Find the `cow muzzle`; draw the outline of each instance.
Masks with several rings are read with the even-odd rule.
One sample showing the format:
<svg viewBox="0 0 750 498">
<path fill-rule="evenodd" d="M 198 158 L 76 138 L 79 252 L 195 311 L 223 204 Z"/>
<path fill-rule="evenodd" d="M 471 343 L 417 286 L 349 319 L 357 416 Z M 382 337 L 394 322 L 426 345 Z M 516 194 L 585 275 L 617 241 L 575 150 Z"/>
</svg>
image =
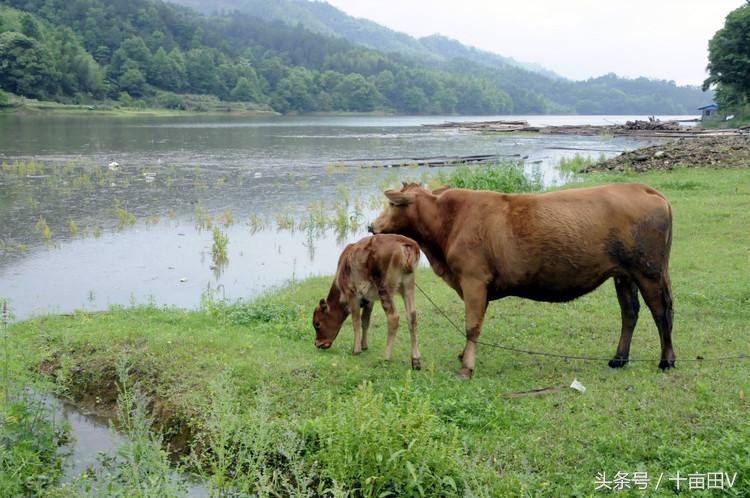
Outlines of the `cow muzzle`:
<svg viewBox="0 0 750 498">
<path fill-rule="evenodd" d="M 315 346 L 319 349 L 328 349 L 331 347 L 332 343 L 330 342 L 317 342 L 316 340 Z"/>
<path fill-rule="evenodd" d="M 372 234 L 375 234 L 374 227 L 372 223 L 370 223 L 367 227 L 367 231 Z"/>
</svg>

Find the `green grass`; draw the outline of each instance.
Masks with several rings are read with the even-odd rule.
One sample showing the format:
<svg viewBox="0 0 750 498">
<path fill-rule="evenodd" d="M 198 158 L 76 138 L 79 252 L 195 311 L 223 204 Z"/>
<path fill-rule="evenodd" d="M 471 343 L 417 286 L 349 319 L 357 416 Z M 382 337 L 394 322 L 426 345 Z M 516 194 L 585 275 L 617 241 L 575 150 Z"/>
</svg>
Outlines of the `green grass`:
<svg viewBox="0 0 750 498">
<path fill-rule="evenodd" d="M 658 372 L 659 344 L 656 328 L 644 305 L 634 336 L 630 357 L 648 359 L 614 371 L 603 362 L 589 362 L 513 354 L 480 346 L 474 379 L 464 383 L 453 378 L 464 341 L 418 292 L 417 302 L 422 371 L 412 373 L 405 319 L 402 323 L 391 363 L 384 362 L 385 318 L 378 306 L 373 314 L 369 351 L 351 356 L 352 332 L 348 322 L 330 351 L 315 350 L 310 316 L 315 305 L 327 292 L 331 277 L 312 278 L 273 292 L 251 303 L 231 304 L 206 300 L 199 312 L 155 307 L 113 308 L 107 313 L 40 317 L 11 326 L 11 368 L 50 378 L 58 391 L 87 404 L 98 397 L 99 405 L 114 406 L 117 398 L 117 364 L 127 357 L 133 378 L 152 399 L 153 415 L 166 443 L 183 450 L 188 439 L 195 450 L 187 467 L 210 483 L 218 495 L 277 493 L 285 497 L 305 490 L 337 496 L 418 496 L 593 496 L 597 473 L 647 471 L 652 480 L 647 496 L 672 496 L 674 473 L 738 472 L 732 496 L 750 494 L 750 361 L 679 361 L 750 353 L 750 170 L 681 169 L 670 172 L 587 176 L 585 185 L 619 181 L 644 181 L 663 191 L 673 205 L 674 233 L 671 268 L 675 306 L 674 341 L 678 368 L 666 373 Z M 567 304 L 546 304 L 511 298 L 491 303 L 481 339 L 531 350 L 605 357 L 613 355 L 621 327 L 614 287 L 609 281 L 595 292 Z M 464 316 L 460 298 L 428 269 L 419 269 L 418 282 L 452 317 Z M 563 389 L 543 396 L 508 398 L 508 393 L 559 386 Z M 585 395 L 567 387 L 575 377 L 587 387 Z M 652 489 L 661 472 L 666 473 L 659 493 Z M 644 495 L 631 490 L 622 495 Z"/>
<path fill-rule="evenodd" d="M 437 176 L 435 185 L 447 185 L 453 187 L 480 190 L 490 190 L 502 192 L 530 192 L 541 191 L 543 186 L 541 177 L 537 171 L 531 175 L 525 174 L 523 164 L 515 162 L 502 162 L 497 164 L 481 165 L 461 165 L 452 169 L 450 173 L 440 172 Z"/>
</svg>

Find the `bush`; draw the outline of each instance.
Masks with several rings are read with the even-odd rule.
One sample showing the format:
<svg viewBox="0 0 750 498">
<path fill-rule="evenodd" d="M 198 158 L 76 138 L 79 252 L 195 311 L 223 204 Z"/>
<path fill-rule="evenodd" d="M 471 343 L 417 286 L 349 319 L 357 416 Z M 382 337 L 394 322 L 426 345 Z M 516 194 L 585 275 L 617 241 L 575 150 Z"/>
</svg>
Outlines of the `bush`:
<svg viewBox="0 0 750 498">
<path fill-rule="evenodd" d="M 530 192 L 541 191 L 543 187 L 541 176 L 538 171 L 530 176 L 526 174 L 522 163 L 512 162 L 507 162 L 482 166 L 472 166 L 464 165 L 456 167 L 449 175 L 440 174 L 439 178 L 442 183 L 457 188 L 465 188 L 475 190 L 490 190 L 500 192 Z"/>
<path fill-rule="evenodd" d="M 339 400 L 330 400 L 324 414 L 309 424 L 308 446 L 312 446 L 322 476 L 333 484 L 342 486 L 354 496 L 373 497 L 396 496 L 457 496 L 465 494 L 463 478 L 466 473 L 464 457 L 456 432 L 442 425 L 427 401 L 420 398 L 407 387 L 397 392 L 395 401 L 386 402 L 382 394 L 375 393 L 371 385 L 366 384 L 349 397 Z"/>
</svg>

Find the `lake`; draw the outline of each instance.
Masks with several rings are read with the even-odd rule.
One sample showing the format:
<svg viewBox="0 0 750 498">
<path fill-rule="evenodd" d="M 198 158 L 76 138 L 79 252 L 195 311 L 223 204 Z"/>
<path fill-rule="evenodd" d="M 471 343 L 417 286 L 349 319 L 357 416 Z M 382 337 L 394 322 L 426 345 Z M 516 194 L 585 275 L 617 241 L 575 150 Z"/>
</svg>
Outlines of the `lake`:
<svg viewBox="0 0 750 498">
<path fill-rule="evenodd" d="M 535 170 L 549 186 L 565 180 L 555 166 L 561 158 L 575 155 L 610 156 L 654 142 L 646 139 L 518 134 L 498 135 L 422 127 L 426 124 L 466 120 L 527 119 L 532 126 L 619 123 L 644 116 L 421 116 L 265 117 L 205 116 L 149 117 L 66 116 L 38 114 L 25 116 L 0 114 L 0 298 L 7 298 L 18 320 L 38 313 L 104 309 L 113 304 L 151 303 L 195 308 L 205 292 L 231 299 L 250 298 L 285 283 L 312 275 L 332 274 L 342 246 L 363 236 L 364 228 L 382 203 L 380 191 L 405 179 L 421 181 L 445 168 L 410 167 L 394 168 L 365 167 L 378 161 L 400 162 L 423 157 L 491 154 L 511 160 L 523 160 L 529 172 Z M 226 257 L 217 262 L 213 251 L 215 226 L 227 237 Z M 323 226 L 323 216 L 338 218 L 336 226 Z"/>
</svg>

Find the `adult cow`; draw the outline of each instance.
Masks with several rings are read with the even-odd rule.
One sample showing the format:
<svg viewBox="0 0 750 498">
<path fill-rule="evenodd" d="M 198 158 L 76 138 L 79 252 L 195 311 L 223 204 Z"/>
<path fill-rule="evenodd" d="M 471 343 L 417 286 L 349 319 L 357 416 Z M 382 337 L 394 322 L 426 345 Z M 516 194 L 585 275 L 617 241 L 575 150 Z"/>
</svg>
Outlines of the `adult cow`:
<svg viewBox="0 0 750 498">
<path fill-rule="evenodd" d="M 643 184 L 618 184 L 537 194 L 511 194 L 445 188 L 432 192 L 412 182 L 401 189 L 384 191 L 390 204 L 370 226 L 372 233 L 399 233 L 417 241 L 435 272 L 458 293 L 465 303 L 466 345 L 460 358 L 462 362 L 458 377 L 470 379 L 475 365 L 475 350 L 488 302 L 507 296 L 517 296 L 547 302 L 569 301 L 592 291 L 613 276 L 623 319 L 621 335 L 615 356 L 608 364 L 614 368 L 624 366 L 628 360 L 630 345 L 639 310 L 638 290 L 652 312 L 661 340 L 661 369 L 673 368 L 675 360 L 671 339 L 673 312 L 668 266 L 672 234 L 671 206 L 659 192 Z"/>
</svg>

